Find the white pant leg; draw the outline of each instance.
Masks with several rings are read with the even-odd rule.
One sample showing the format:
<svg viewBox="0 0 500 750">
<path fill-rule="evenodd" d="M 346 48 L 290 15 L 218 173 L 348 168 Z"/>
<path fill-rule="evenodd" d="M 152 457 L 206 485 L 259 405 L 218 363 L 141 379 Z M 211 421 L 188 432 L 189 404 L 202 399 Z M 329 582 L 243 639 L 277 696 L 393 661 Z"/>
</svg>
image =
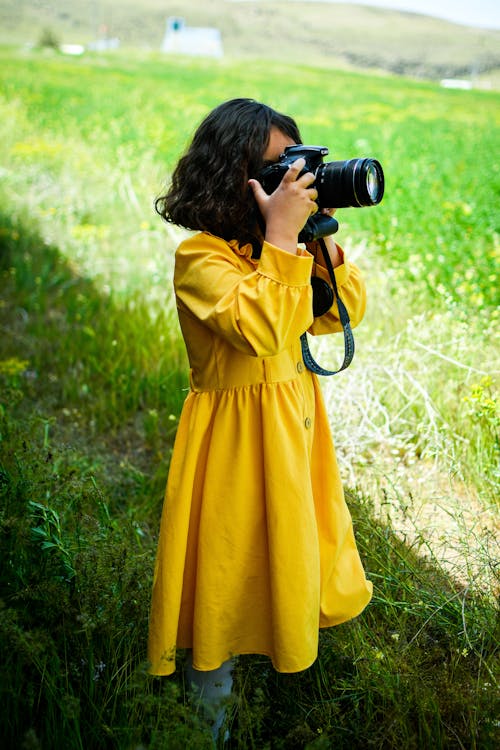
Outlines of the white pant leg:
<svg viewBox="0 0 500 750">
<path fill-rule="evenodd" d="M 230 696 L 233 682 L 232 673 L 234 665 L 232 660 L 225 661 L 218 669 L 207 671 L 195 670 L 192 664 L 192 652 L 189 652 L 185 671 L 188 684 L 204 707 L 214 720 L 212 727 L 212 732 L 215 742 L 225 718 L 225 701 Z"/>
</svg>

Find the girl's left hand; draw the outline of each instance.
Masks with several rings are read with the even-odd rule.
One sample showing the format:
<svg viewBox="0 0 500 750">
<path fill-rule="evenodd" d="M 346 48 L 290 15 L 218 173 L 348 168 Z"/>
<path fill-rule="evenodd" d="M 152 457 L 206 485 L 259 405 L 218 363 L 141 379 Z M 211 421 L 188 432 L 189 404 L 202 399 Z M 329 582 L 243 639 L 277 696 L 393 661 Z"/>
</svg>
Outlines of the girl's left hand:
<svg viewBox="0 0 500 750">
<path fill-rule="evenodd" d="M 333 267 L 337 267 L 343 263 L 343 257 L 339 251 L 336 242 L 331 235 L 324 238 L 324 241 L 328 251 Z M 317 241 L 310 244 L 306 243 L 306 248 L 317 258 L 318 251 L 317 248 Z M 322 208 L 320 211 L 321 214 L 332 217 L 338 209 L 334 208 Z"/>
</svg>

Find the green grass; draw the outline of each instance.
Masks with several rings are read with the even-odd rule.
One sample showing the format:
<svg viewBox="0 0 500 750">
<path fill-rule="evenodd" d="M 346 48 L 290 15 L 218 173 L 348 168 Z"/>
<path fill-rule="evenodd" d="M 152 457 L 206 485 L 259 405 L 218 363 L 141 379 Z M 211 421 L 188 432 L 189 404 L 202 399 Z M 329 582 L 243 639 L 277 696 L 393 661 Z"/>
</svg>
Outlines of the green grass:
<svg viewBox="0 0 500 750">
<path fill-rule="evenodd" d="M 296 676 L 275 675 L 263 657 L 245 657 L 238 666 L 232 731 L 234 748 L 495 748 L 498 744 L 498 633 L 496 545 L 498 482 L 498 198 L 499 94 L 488 92 L 443 90 L 432 84 L 342 71 L 241 62 L 167 61 L 152 55 L 86 57 L 77 60 L 2 50 L 1 63 L 0 135 L 2 139 L 0 241 L 0 570 L 2 686 L 1 716 L 6 746 L 34 748 L 209 748 L 209 730 L 186 698 L 181 673 L 170 679 L 149 679 L 144 659 L 152 570 L 163 491 L 177 420 L 188 385 L 186 361 L 171 292 L 172 255 L 181 232 L 162 226 L 151 205 L 198 120 L 221 98 L 244 95 L 264 100 L 298 118 L 305 142 L 328 144 L 333 158 L 372 155 L 382 160 L 387 176 L 387 193 L 380 207 L 339 212 L 339 240 L 366 271 L 370 300 L 366 319 L 356 333 L 357 353 L 350 371 L 323 384 L 363 559 L 376 588 L 373 603 L 358 620 L 322 634 L 320 658 L 311 670 Z M 444 553 L 417 510 L 427 498 L 435 504 L 433 525 L 444 538 Z M 320 356 L 334 359 L 338 350 L 321 341 Z"/>
<path fill-rule="evenodd" d="M 497 93 L 444 91 L 432 84 L 402 83 L 396 79 L 320 69 L 277 66 L 271 78 L 266 63 L 255 63 L 250 69 L 243 63 L 172 62 L 152 57 L 145 61 L 109 57 L 80 60 L 44 60 L 3 55 L 2 62 L 5 105 L 2 135 L 8 156 L 9 186 L 23 200 L 27 185 L 16 183 L 39 166 L 47 173 L 42 194 L 36 185 L 35 174 L 27 186 L 35 185 L 35 218 L 48 211 L 51 225 L 60 217 L 71 231 L 90 234 L 89 225 L 102 233 L 96 238 L 111 244 L 109 229 L 116 207 L 116 193 L 128 204 L 128 215 L 122 217 L 123 235 L 128 235 L 130 218 L 137 229 L 138 220 L 151 221 L 151 196 L 185 145 L 195 123 L 221 98 L 243 95 L 255 97 L 294 114 L 302 129 L 304 142 L 328 144 L 333 159 L 372 154 L 382 160 L 387 176 L 387 196 L 377 210 L 342 211 L 343 233 L 358 239 L 368 233 L 385 260 L 405 268 L 407 278 L 428 286 L 430 292 L 465 299 L 473 308 L 498 304 L 498 214 L 493 210 L 499 191 L 500 172 L 493 156 L 498 145 L 498 97 Z M 64 196 L 46 180 L 53 176 L 57 186 L 64 180 Z M 84 180 L 90 195 L 78 193 L 78 180 Z M 301 83 L 290 88 L 288 77 Z"/>
</svg>

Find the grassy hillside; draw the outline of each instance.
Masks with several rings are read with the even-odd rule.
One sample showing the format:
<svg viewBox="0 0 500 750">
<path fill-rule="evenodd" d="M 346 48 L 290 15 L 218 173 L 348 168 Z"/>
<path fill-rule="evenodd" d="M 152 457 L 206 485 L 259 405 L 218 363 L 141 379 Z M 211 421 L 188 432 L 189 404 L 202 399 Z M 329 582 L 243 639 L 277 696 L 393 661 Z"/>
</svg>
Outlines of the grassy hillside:
<svg viewBox="0 0 500 750">
<path fill-rule="evenodd" d="M 351 369 L 322 383 L 360 550 L 376 595 L 362 617 L 321 634 L 320 655 L 314 667 L 299 675 L 276 675 L 262 656 L 240 659 L 231 707 L 231 750 L 393 750 L 497 750 L 499 743 L 498 501 L 499 489 L 498 170 L 492 157 L 500 149 L 499 96 L 496 92 L 445 90 L 433 83 L 301 65 L 165 59 L 154 53 L 88 55 L 75 59 L 31 50 L 0 51 L 0 139 L 2 143 L 0 195 L 0 715 L 4 747 L 61 750 L 177 750 L 210 748 L 209 725 L 186 694 L 181 670 L 169 680 L 151 679 L 146 673 L 145 646 L 153 564 L 166 472 L 188 378 L 171 285 L 173 251 L 182 233 L 162 225 L 151 204 L 199 119 L 222 97 L 252 95 L 296 116 L 306 141 L 328 145 L 337 158 L 368 154 L 380 158 L 387 175 L 387 193 L 380 207 L 339 211 L 339 240 L 365 272 L 369 301 L 365 320 L 355 332 L 357 352 Z M 328 336 L 320 360 L 336 359 L 342 343 Z"/>
<path fill-rule="evenodd" d="M 62 41 L 85 43 L 95 38 L 104 25 L 111 36 L 118 36 L 125 45 L 158 49 L 162 40 L 167 15 L 182 15 L 191 26 L 217 26 L 221 31 L 225 50 L 228 55 L 330 65 L 340 64 L 384 69 L 392 72 L 434 78 L 449 76 L 473 76 L 500 68 L 500 32 L 469 28 L 420 15 L 339 3 L 287 2 L 277 0 L 246 2 L 183 0 L 166 3 L 161 0 L 144 0 L 140 3 L 129 0 L 101 0 L 90 3 L 85 0 L 55 0 L 49 4 L 34 3 L 29 0 L 0 0 L 0 43 L 36 41 L 43 28 L 51 28 Z"/>
</svg>

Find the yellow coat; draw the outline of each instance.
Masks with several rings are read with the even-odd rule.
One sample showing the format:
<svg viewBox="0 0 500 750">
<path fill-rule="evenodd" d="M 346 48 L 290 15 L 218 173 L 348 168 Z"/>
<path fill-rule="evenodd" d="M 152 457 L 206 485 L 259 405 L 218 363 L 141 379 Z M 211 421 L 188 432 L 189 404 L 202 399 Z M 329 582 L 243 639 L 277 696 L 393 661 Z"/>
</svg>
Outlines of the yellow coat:
<svg viewBox="0 0 500 750">
<path fill-rule="evenodd" d="M 365 578 L 353 535 L 351 518 L 345 503 L 325 408 L 316 376 L 304 367 L 299 338 L 306 329 L 315 334 L 342 330 L 335 309 L 320 318 L 313 320 L 310 278 L 314 260 L 306 250 L 295 256 L 265 242 L 260 260 L 251 259 L 251 249 L 201 232 L 181 244 L 177 251 L 174 280 L 180 322 L 190 362 L 190 389 L 181 414 L 171 463 L 161 524 L 151 606 L 148 655 L 152 674 L 167 675 L 175 670 L 175 648 L 193 648 L 193 666 L 200 670 L 213 670 L 233 655 L 250 653 L 267 654 L 279 672 L 297 672 L 309 667 L 317 656 L 318 628 L 339 624 L 359 614 L 371 599 L 372 585 Z M 346 261 L 335 270 L 339 291 L 355 326 L 364 314 L 365 290 L 357 267 Z"/>
</svg>

